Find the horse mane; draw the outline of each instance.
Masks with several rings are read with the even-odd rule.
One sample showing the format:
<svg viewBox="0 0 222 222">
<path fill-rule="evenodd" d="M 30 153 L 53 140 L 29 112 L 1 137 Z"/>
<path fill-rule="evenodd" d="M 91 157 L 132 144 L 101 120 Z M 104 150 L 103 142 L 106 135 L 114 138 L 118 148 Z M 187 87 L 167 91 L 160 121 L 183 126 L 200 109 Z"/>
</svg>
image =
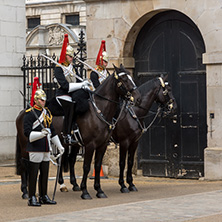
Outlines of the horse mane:
<svg viewBox="0 0 222 222">
<path fill-rule="evenodd" d="M 156 84 L 155 83 L 157 79 L 155 78 L 153 79 L 152 79 L 144 83 L 138 87 L 138 89 L 142 96 L 143 95 L 147 93 L 147 92 L 153 88 Z"/>
</svg>

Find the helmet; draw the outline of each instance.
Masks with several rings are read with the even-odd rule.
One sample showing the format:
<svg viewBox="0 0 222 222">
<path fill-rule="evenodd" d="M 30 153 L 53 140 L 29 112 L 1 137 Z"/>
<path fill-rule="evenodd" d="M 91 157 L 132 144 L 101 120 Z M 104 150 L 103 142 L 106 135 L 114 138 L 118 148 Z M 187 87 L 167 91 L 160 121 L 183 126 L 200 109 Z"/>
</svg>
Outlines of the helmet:
<svg viewBox="0 0 222 222">
<path fill-rule="evenodd" d="M 66 49 L 66 55 L 68 55 L 72 57 L 74 56 L 74 48 L 73 50 L 72 46 L 68 45 Z"/>
<path fill-rule="evenodd" d="M 105 51 L 103 51 L 102 54 L 102 59 L 108 63 L 108 53 Z"/>
<path fill-rule="evenodd" d="M 39 90 L 36 90 L 34 97 L 34 99 L 36 102 L 39 98 L 40 99 L 45 101 L 46 100 L 46 96 L 45 92 L 41 89 L 37 89 Z"/>
</svg>

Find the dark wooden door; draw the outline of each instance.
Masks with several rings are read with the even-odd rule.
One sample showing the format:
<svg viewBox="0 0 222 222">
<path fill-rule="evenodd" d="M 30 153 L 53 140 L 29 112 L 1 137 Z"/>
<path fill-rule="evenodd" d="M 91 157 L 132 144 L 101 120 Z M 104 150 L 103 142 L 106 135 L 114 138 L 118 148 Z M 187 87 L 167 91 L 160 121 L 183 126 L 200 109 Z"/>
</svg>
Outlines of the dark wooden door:
<svg viewBox="0 0 222 222">
<path fill-rule="evenodd" d="M 205 67 L 202 63 L 202 55 L 205 51 L 204 42 L 198 29 L 192 21 L 183 14 L 176 11 L 169 11 L 160 13 L 147 22 L 141 30 L 136 41 L 134 49 L 135 67 L 134 76 L 138 85 L 161 74 L 168 75 L 168 79 L 172 87 L 173 93 L 176 99 L 178 107 L 177 113 L 174 118 L 169 118 L 157 120 L 147 133 L 144 134 L 140 141 L 138 149 L 138 162 L 143 171 L 143 175 L 148 176 L 155 176 L 196 178 L 203 175 L 203 167 L 204 149 L 207 145 L 206 103 L 206 74 Z M 152 115 L 144 121 L 148 124 L 153 119 Z M 156 105 L 154 104 L 151 111 L 155 111 Z"/>
</svg>

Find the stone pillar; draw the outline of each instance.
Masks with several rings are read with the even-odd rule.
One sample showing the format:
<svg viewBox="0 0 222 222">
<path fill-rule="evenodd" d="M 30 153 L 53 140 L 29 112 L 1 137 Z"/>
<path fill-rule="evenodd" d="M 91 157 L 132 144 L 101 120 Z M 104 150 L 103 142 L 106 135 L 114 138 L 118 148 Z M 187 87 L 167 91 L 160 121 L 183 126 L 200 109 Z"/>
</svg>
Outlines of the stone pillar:
<svg viewBox="0 0 222 222">
<path fill-rule="evenodd" d="M 204 152 L 204 159 L 205 157 L 204 166 L 204 170 L 205 174 L 204 179 L 209 180 L 222 180 L 222 147 L 213 147 L 209 148 L 206 148 Z"/>
<path fill-rule="evenodd" d="M 19 112 L 23 107 L 23 99 L 20 94 L 18 90 L 23 90 L 23 77 L 21 69 L 22 63 L 22 57 L 25 53 L 25 40 L 26 36 L 25 27 L 25 0 L 16 1 L 12 0 L 6 1 L 0 1 L 0 62 L 0 95 L 1 93 L 0 102 L 0 148 L 0 159 L 5 159 L 14 158 L 15 154 L 16 133 L 15 120 Z"/>
</svg>

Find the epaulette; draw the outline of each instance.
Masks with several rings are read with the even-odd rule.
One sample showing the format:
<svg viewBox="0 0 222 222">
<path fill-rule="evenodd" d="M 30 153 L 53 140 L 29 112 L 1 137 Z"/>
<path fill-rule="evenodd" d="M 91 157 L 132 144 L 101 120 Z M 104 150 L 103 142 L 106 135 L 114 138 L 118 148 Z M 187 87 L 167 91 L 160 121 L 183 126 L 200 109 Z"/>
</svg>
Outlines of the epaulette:
<svg viewBox="0 0 222 222">
<path fill-rule="evenodd" d="M 32 107 L 28 109 L 24 112 L 29 112 L 34 108 Z"/>
<path fill-rule="evenodd" d="M 96 69 L 96 70 L 100 72 L 104 69 L 100 66 L 97 66 Z"/>
</svg>

